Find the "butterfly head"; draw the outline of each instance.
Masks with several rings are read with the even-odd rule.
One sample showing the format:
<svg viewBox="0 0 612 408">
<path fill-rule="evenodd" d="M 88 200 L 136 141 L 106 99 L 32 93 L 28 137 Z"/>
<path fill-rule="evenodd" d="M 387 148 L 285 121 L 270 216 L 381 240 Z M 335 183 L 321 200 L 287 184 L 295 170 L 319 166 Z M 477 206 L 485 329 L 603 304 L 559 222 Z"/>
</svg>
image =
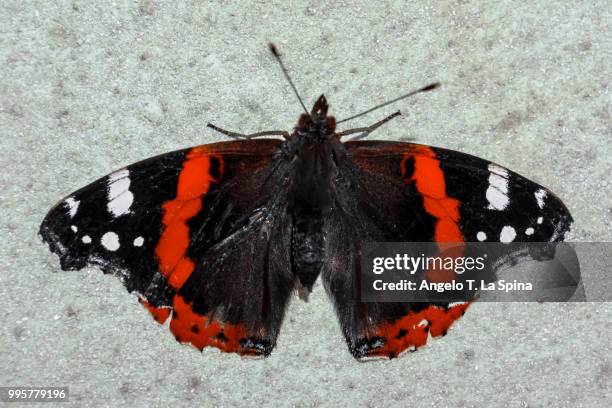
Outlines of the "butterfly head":
<svg viewBox="0 0 612 408">
<path fill-rule="evenodd" d="M 314 143 L 318 142 L 321 143 L 327 140 L 334 135 L 335 131 L 336 123 L 335 117 L 327 115 L 329 106 L 323 93 L 314 104 L 310 114 L 303 113 L 301 116 L 295 129 L 297 134 L 306 140 Z"/>
</svg>

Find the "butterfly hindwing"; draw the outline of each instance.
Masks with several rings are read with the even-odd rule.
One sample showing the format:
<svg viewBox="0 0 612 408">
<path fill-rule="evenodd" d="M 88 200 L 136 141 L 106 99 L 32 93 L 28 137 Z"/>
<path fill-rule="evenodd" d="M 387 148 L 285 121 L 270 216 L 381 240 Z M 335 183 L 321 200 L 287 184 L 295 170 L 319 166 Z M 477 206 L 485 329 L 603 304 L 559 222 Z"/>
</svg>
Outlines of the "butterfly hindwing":
<svg viewBox="0 0 612 408">
<path fill-rule="evenodd" d="M 372 241 L 451 242 L 490 241 L 553 242 L 561 240 L 569 229 L 572 219 L 567 209 L 550 191 L 519 175 L 490 162 L 458 152 L 409 143 L 368 141 L 344 143 L 347 159 L 340 164 L 333 187 L 337 204 L 326 220 L 329 260 L 322 273 L 324 284 L 334 303 L 350 350 L 356 358 L 379 357 L 393 358 L 405 350 L 413 350 L 425 344 L 429 336 L 444 335 L 454 321 L 462 316 L 470 303 L 453 304 L 360 302 L 361 243 Z"/>
<path fill-rule="evenodd" d="M 163 322 L 171 316 L 170 328 L 179 341 L 190 342 L 200 349 L 208 345 L 243 354 L 268 354 L 272 349 L 293 284 L 285 241 L 277 236 L 287 234 L 286 186 L 282 181 L 289 168 L 278 153 L 280 142 L 275 140 L 255 140 L 212 144 L 170 153 L 136 163 L 100 179 L 67 197 L 50 210 L 40 228 L 40 236 L 60 258 L 62 270 L 80 269 L 88 265 L 100 266 L 104 272 L 119 275 L 129 291 L 135 291 L 157 320 Z"/>
</svg>

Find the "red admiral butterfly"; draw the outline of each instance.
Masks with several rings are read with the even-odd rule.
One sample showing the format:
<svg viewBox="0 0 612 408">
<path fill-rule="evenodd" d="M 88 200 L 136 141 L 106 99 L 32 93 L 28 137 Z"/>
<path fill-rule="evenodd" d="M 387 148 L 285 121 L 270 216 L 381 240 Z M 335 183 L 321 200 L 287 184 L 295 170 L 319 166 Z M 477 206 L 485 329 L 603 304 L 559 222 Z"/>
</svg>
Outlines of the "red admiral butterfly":
<svg viewBox="0 0 612 408">
<path fill-rule="evenodd" d="M 308 112 L 273 45 L 269 46 L 304 109 L 293 132 L 266 132 L 244 135 L 208 126 L 236 140 L 204 145 L 157 156 L 123 168 L 71 194 L 51 209 L 40 227 L 40 236 L 60 258 L 62 270 L 76 270 L 92 264 L 121 278 L 129 292 L 135 292 L 160 324 L 170 319 L 170 329 L 179 342 L 190 343 L 200 349 L 209 346 L 244 355 L 269 355 L 274 347 L 289 299 L 295 289 L 307 295 L 319 275 L 336 309 L 349 350 L 357 358 L 392 357 L 425 344 L 429 335 L 440 336 L 464 313 L 469 304 L 402 303 L 360 303 L 359 272 L 362 241 L 452 242 L 479 241 L 553 242 L 562 240 L 573 220 L 563 203 L 546 188 L 491 162 L 459 152 L 411 143 L 388 141 L 358 141 L 395 116 L 398 112 L 371 126 L 337 132 L 335 118 L 328 115 L 328 103 L 322 94 Z M 367 113 L 413 94 L 437 88 L 433 84 L 362 113 Z M 284 139 L 256 139 L 273 134 Z M 359 134 L 351 140 L 343 142 L 345 135 Z"/>
</svg>

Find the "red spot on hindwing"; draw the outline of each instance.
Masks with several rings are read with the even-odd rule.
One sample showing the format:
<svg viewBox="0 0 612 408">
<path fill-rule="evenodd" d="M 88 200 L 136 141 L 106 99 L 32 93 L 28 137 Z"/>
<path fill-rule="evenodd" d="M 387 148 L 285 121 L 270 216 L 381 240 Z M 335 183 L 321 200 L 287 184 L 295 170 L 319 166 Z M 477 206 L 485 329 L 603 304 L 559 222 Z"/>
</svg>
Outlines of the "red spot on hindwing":
<svg viewBox="0 0 612 408">
<path fill-rule="evenodd" d="M 171 308 L 161 308 L 155 307 L 145 300 L 139 299 L 140 303 L 148 310 L 153 317 L 158 323 L 162 324 L 166 321 L 170 314 Z"/>
<path fill-rule="evenodd" d="M 452 324 L 464 314 L 471 303 L 459 303 L 446 308 L 431 305 L 427 308 L 418 312 L 410 312 L 405 316 L 391 323 L 384 323 L 378 327 L 375 336 L 385 339 L 385 344 L 381 347 L 374 349 L 367 353 L 367 357 L 374 357 L 378 356 L 389 357 L 394 357 L 409 349 L 415 350 L 427 343 L 429 333 L 433 337 L 437 337 L 445 334 Z"/>
<path fill-rule="evenodd" d="M 178 341 L 186 343 L 190 343 L 195 347 L 201 350 L 205 347 L 209 346 L 213 346 L 227 352 L 235 352 L 249 354 L 249 350 L 244 349 L 239 342 L 247 336 L 245 328 L 241 325 L 234 325 L 220 322 L 215 320 L 211 320 L 194 312 L 191 305 L 185 301 L 181 295 L 175 295 L 173 303 L 173 315 L 170 324 L 170 329 Z"/>
</svg>

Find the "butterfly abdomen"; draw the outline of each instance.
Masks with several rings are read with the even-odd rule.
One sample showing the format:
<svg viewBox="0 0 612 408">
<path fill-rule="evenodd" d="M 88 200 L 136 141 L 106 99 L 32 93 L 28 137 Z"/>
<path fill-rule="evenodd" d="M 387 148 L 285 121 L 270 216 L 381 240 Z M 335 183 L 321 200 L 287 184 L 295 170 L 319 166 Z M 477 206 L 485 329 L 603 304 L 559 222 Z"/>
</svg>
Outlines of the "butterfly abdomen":
<svg viewBox="0 0 612 408">
<path fill-rule="evenodd" d="M 324 259 L 325 251 L 323 233 L 323 219 L 321 214 L 298 214 L 294 216 L 294 226 L 292 234 L 291 246 L 293 266 L 294 272 L 300 280 L 300 283 L 310 291 L 320 272 Z"/>
</svg>

